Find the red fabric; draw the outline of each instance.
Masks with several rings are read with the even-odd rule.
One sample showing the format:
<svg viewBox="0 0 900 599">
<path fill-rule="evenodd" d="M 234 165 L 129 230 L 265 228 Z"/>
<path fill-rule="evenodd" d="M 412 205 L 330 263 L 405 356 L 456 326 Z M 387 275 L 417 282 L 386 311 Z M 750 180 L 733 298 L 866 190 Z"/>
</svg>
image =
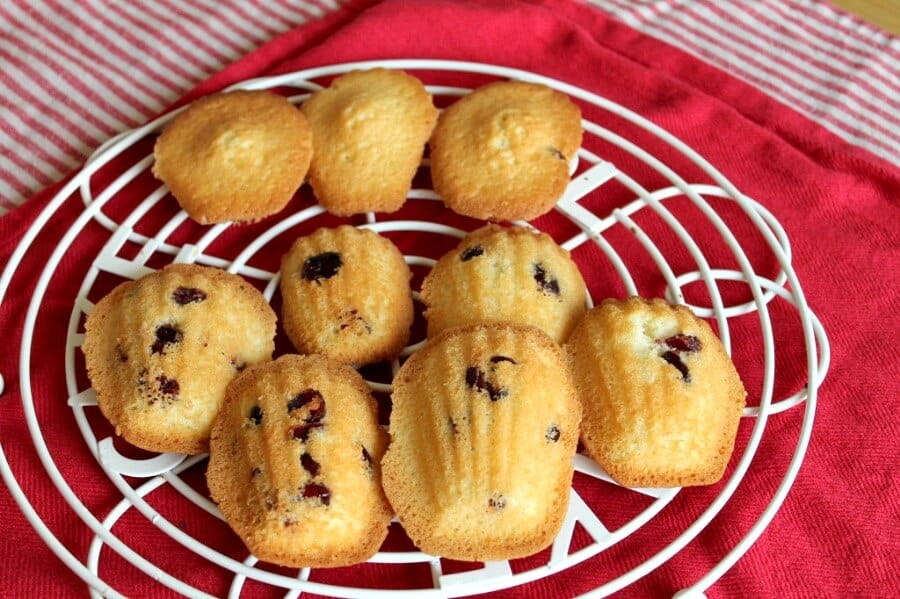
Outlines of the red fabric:
<svg viewBox="0 0 900 599">
<path fill-rule="evenodd" d="M 822 388 L 809 454 L 781 511 L 752 550 L 709 591 L 709 596 L 888 596 L 900 590 L 897 557 L 898 491 L 893 479 L 897 461 L 896 379 L 900 369 L 898 301 L 900 286 L 900 174 L 896 167 L 850 145 L 744 83 L 606 17 L 586 5 L 566 2 L 386 2 L 355 4 L 313 26 L 284 35 L 206 82 L 185 100 L 249 77 L 350 60 L 403 57 L 464 59 L 518 67 L 566 81 L 616 101 L 666 128 L 706 157 L 743 192 L 764 204 L 784 225 L 792 243 L 794 267 L 812 308 L 820 317 L 831 340 L 832 367 Z M 38 323 L 32 375 L 40 420 L 57 464 L 84 503 L 97 514 L 105 514 L 119 498 L 88 453 L 66 405 L 62 344 L 75 291 L 98 244 L 82 239 L 60 264 Z M 73 197 L 50 222 L 20 266 L 0 310 L 4 343 L 0 361 L 7 388 L 0 402 L 0 439 L 14 472 L 34 506 L 62 542 L 82 560 L 91 538 L 47 480 L 23 425 L 17 373 L 22 320 L 39 272 L 56 243 L 77 215 L 81 204 Z M 801 425 L 802 407 L 771 417 L 758 454 L 735 497 L 706 531 L 670 562 L 623 592 L 623 596 L 666 596 L 696 581 L 720 560 L 756 520 L 786 470 Z M 685 490 L 663 513 L 622 545 L 552 577 L 498 594 L 507 597 L 570 597 L 593 588 L 651 556 L 695 518 L 721 487 Z M 6 516 L 0 546 L 3 596 L 64 596 L 84 593 L 83 585 L 39 540 L 6 493 L 0 493 L 0 508 Z M 210 593 L 224 596 L 230 582 L 217 569 L 183 551 L 136 514 L 128 514 L 114 530 L 167 571 Z M 795 392 L 804 384 L 804 363 L 794 313 L 780 301 L 771 306 L 777 337 L 790 340 L 778 345 L 775 400 Z M 206 526 L 210 519 L 178 512 L 179 500 L 161 493 L 159 510 L 182 528 L 243 558 L 243 549 L 221 525 Z M 166 595 L 166 591 L 105 550 L 101 576 L 127 596 Z M 733 328 L 736 361 L 754 404 L 759 393 L 761 353 L 745 352 L 740 343 L 758 335 L 755 317 L 744 317 Z M 6 263 L 25 230 L 53 194 L 50 190 L 0 221 L 0 263 Z M 596 298 L 623 293 L 598 253 L 578 255 Z M 385 567 L 369 565 L 323 573 L 318 580 L 351 583 L 384 578 Z M 602 491 L 611 527 L 634 495 Z M 592 204 L 601 215 L 631 198 L 611 191 Z M 422 571 L 391 576 L 391 585 L 421 584 Z M 550 218 L 540 224 L 562 235 L 572 230 Z M 753 422 L 743 422 L 738 447 L 744 446 Z M 662 150 L 658 156 L 683 167 L 684 161 Z M 751 245 L 745 226 L 736 225 L 740 238 Z M 774 275 L 771 259 L 756 270 Z M 588 118 L 604 119 L 602 112 L 586 110 Z M 604 268 L 584 267 L 593 259 Z"/>
</svg>

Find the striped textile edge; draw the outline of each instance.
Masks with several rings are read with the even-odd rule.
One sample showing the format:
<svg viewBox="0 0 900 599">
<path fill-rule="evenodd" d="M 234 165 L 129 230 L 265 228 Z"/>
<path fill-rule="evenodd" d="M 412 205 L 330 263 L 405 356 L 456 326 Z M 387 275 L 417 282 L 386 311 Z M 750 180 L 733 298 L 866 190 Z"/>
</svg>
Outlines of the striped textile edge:
<svg viewBox="0 0 900 599">
<path fill-rule="evenodd" d="M 150 0 L 140 3 L 99 0 L 13 0 L 0 6 L 0 216 L 77 167 L 94 148 L 113 135 L 146 121 L 203 79 L 281 33 L 339 8 L 338 0 L 267 2 L 263 0 Z M 636 2 L 625 0 L 588 0 L 593 5 L 644 33 L 675 45 L 747 81 L 819 123 L 846 140 L 896 164 L 900 160 L 900 40 L 854 19 L 819 0 L 667 0 Z"/>
<path fill-rule="evenodd" d="M 263 0 L 148 0 L 140 3 L 105 0 L 13 0 L 0 3 L 0 216 L 78 167 L 93 149 L 115 134 L 146 122 L 201 81 L 280 34 L 340 8 L 336 0 L 270 2 Z"/>
<path fill-rule="evenodd" d="M 819 0 L 681 0 L 634 2 L 630 0 L 588 0 L 591 4 L 642 32 L 678 47 L 752 84 L 774 98 L 802 113 L 845 140 L 895 164 L 900 163 L 900 39 L 865 23 Z"/>
</svg>

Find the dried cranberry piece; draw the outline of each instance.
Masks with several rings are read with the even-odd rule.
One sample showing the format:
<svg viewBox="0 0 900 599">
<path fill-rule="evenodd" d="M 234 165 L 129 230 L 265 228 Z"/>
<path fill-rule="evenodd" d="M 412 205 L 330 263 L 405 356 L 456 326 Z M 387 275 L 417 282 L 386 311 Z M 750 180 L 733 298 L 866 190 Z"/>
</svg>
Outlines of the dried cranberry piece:
<svg viewBox="0 0 900 599">
<path fill-rule="evenodd" d="M 183 333 L 178 329 L 171 325 L 162 325 L 156 329 L 156 340 L 151 347 L 152 354 L 153 353 L 165 354 L 165 347 L 170 344 L 179 343 L 183 338 Z"/>
<path fill-rule="evenodd" d="M 159 384 L 159 391 L 164 394 L 171 395 L 178 395 L 180 388 L 179 383 L 174 379 L 170 379 L 163 375 L 159 375 L 156 379 Z"/>
<path fill-rule="evenodd" d="M 502 362 L 508 362 L 514 365 L 518 363 L 515 360 L 509 357 L 500 355 L 495 355 L 490 358 L 490 363 L 496 364 Z"/>
<path fill-rule="evenodd" d="M 699 351 L 702 349 L 701 341 L 695 336 L 690 335 L 678 334 L 662 340 L 663 343 L 672 350 L 691 353 Z"/>
<path fill-rule="evenodd" d="M 300 408 L 307 403 L 312 398 L 305 396 L 306 392 L 302 392 L 287 402 L 287 410 L 289 413 L 292 411 Z"/>
<path fill-rule="evenodd" d="M 323 401 L 323 397 L 319 391 L 311 388 L 309 388 L 302 391 L 292 398 L 287 404 L 287 410 L 290 412 L 302 408 L 315 400 L 318 403 Z"/>
<path fill-rule="evenodd" d="M 673 351 L 666 351 L 661 356 L 665 361 L 676 368 L 681 373 L 682 377 L 685 382 L 691 382 L 691 376 L 688 368 L 681 359 L 679 355 Z"/>
<path fill-rule="evenodd" d="M 474 389 L 479 392 L 486 392 L 491 401 L 496 401 L 508 395 L 508 390 L 494 386 L 494 384 L 487 380 L 484 371 L 477 367 L 473 366 L 467 368 L 466 375 L 466 385 Z"/>
<path fill-rule="evenodd" d="M 168 325 L 163 325 L 158 328 L 156 332 L 157 341 L 158 340 L 164 343 L 172 343 L 179 342 L 183 337 L 183 333 L 176 328 Z"/>
<path fill-rule="evenodd" d="M 547 430 L 545 437 L 548 441 L 557 442 L 559 439 L 561 434 L 560 431 L 556 425 L 551 425 Z"/>
<path fill-rule="evenodd" d="M 263 418 L 263 411 L 258 405 L 254 405 L 251 409 L 248 416 L 252 422 L 256 425 L 260 425 Z"/>
<path fill-rule="evenodd" d="M 484 254 L 484 250 L 482 246 L 478 245 L 474 245 L 467 248 L 461 253 L 460 258 L 463 263 Z"/>
<path fill-rule="evenodd" d="M 301 457 L 301 464 L 308 473 L 313 477 L 317 476 L 321 469 L 320 464 L 313 458 L 308 453 L 304 453 Z"/>
<path fill-rule="evenodd" d="M 303 490 L 303 498 L 317 498 L 326 506 L 330 504 L 331 493 L 328 487 L 322 484 L 316 483 L 308 483 Z"/>
<path fill-rule="evenodd" d="M 287 412 L 292 415 L 295 411 L 303 409 L 305 413 L 302 417 L 304 422 L 313 423 L 319 422 L 324 418 L 326 411 L 325 402 L 323 397 L 319 391 L 311 388 L 303 391 L 298 394 L 287 403 Z"/>
<path fill-rule="evenodd" d="M 557 279 L 548 278 L 547 273 L 542 264 L 538 263 L 533 265 L 534 272 L 533 277 L 538 285 L 538 290 L 546 293 L 550 293 L 554 295 L 560 295 L 560 289 Z"/>
<path fill-rule="evenodd" d="M 489 398 L 492 402 L 504 398 L 508 395 L 508 390 L 503 388 L 497 388 L 489 383 L 488 386 L 488 392 Z"/>
<path fill-rule="evenodd" d="M 358 310 L 354 309 L 351 309 L 341 314 L 340 319 L 342 321 L 338 329 L 342 331 L 356 324 L 361 324 L 367 333 L 372 333 L 372 326 L 361 316 L 358 315 Z M 359 327 L 355 327 L 355 331 L 359 331 Z"/>
<path fill-rule="evenodd" d="M 343 264 L 340 253 L 330 251 L 307 258 L 304 262 L 302 272 L 302 276 L 305 280 L 314 281 L 320 284 L 320 279 L 329 279 L 337 274 Z"/>
<path fill-rule="evenodd" d="M 303 441 L 307 441 L 310 433 L 315 429 L 323 427 L 321 423 L 315 422 L 317 423 L 309 423 L 293 427 L 291 430 L 291 436 L 295 439 Z"/>
<path fill-rule="evenodd" d="M 486 389 L 485 374 L 481 369 L 475 366 L 467 367 L 466 374 L 466 382 L 467 386 L 474 388 L 478 391 L 482 391 Z"/>
<path fill-rule="evenodd" d="M 558 149 L 554 147 L 549 147 L 548 146 L 547 151 L 556 158 L 562 160 L 567 160 L 564 154 Z"/>
<path fill-rule="evenodd" d="M 306 422 L 317 423 L 323 419 L 325 415 L 325 406 L 324 401 L 319 401 L 318 403 L 313 405 L 310 409 L 308 417 L 304 419 Z"/>
<path fill-rule="evenodd" d="M 204 301 L 207 297 L 206 293 L 200 289 L 184 287 L 182 286 L 173 291 L 171 297 L 173 301 L 180 305 L 184 305 L 192 303 L 196 303 Z"/>
<path fill-rule="evenodd" d="M 362 318 L 357 316 L 358 311 L 355 309 L 350 309 L 342 315 L 343 322 L 339 326 L 339 330 L 343 330 L 349 327 L 351 322 L 355 319 L 363 320 Z"/>
</svg>

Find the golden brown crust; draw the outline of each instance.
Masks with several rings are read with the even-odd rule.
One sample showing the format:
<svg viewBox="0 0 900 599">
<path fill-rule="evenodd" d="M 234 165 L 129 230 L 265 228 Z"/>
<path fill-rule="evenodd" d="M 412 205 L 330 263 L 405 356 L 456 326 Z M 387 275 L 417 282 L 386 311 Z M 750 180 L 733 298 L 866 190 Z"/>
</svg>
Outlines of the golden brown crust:
<svg viewBox="0 0 900 599">
<path fill-rule="evenodd" d="M 316 152 L 311 163 L 309 179 L 316 197 L 323 207 L 332 214 L 346 216 L 370 211 L 394 212 L 403 205 L 437 117 L 437 112 L 430 95 L 419 80 L 403 72 L 378 68 L 364 71 L 353 71 L 334 80 L 329 87 L 315 93 L 301 106 L 312 128 Z"/>
<path fill-rule="evenodd" d="M 571 259 L 568 252 L 558 246 L 550 236 L 520 227 L 506 228 L 488 224 L 468 234 L 455 249 L 442 256 L 423 282 L 420 296 L 427 308 L 424 314 L 428 322 L 428 334 L 432 336 L 450 328 L 483 322 L 509 321 L 537 326 L 558 343 L 562 343 L 585 311 L 586 287 L 577 266 Z"/>
<path fill-rule="evenodd" d="M 225 402 L 212 430 L 207 480 L 211 495 L 228 523 L 258 559 L 289 567 L 334 567 L 360 563 L 375 554 L 386 536 L 392 513 L 381 488 L 380 460 L 387 445 L 387 435 L 377 423 L 377 407 L 363 378 L 353 369 L 324 357 L 287 355 L 269 363 L 247 369 L 228 386 Z"/>
<path fill-rule="evenodd" d="M 412 274 L 401 253 L 389 239 L 370 230 L 344 225 L 336 228 L 321 228 L 310 235 L 299 238 L 282 260 L 280 284 L 283 302 L 282 319 L 285 330 L 299 353 L 319 353 L 348 364 L 364 364 L 392 358 L 398 355 L 407 342 L 413 318 L 413 302 L 409 284 Z"/>
<path fill-rule="evenodd" d="M 215 268 L 183 264 L 173 264 L 137 280 L 122 283 L 95 305 L 85 324 L 84 353 L 89 377 L 95 390 L 101 412 L 116 428 L 116 432 L 137 447 L 158 452 L 200 453 L 207 450 L 210 427 L 222 401 L 227 383 L 245 366 L 270 359 L 274 346 L 276 316 L 260 292 L 240 277 Z"/>
<path fill-rule="evenodd" d="M 484 561 L 515 558 L 532 554 L 551 544 L 565 517 L 573 473 L 572 459 L 577 445 L 580 409 L 560 348 L 536 327 L 499 323 L 456 328 L 431 340 L 402 366 L 394 379 L 390 429 L 391 443 L 382 463 L 385 491 L 409 537 L 425 552 L 455 559 Z"/>
<path fill-rule="evenodd" d="M 513 81 L 501 81 L 482 86 L 456 102 L 441 113 L 430 142 L 431 171 L 434 188 L 450 209 L 461 214 L 487 220 L 530 220 L 548 212 L 562 195 L 569 181 L 569 165 L 582 141 L 581 111 L 567 96 L 544 85 Z"/>
<path fill-rule="evenodd" d="M 312 135 L 305 116 L 285 98 L 266 91 L 235 91 L 208 96 L 194 102 L 167 124 L 155 145 L 153 174 L 167 185 L 175 198 L 192 219 L 202 224 L 230 221 L 253 221 L 281 211 L 304 181 L 313 154 Z"/>
<path fill-rule="evenodd" d="M 632 297 L 624 301 L 608 299 L 587 313 L 572 333 L 566 345 L 567 355 L 584 412 L 582 438 L 587 452 L 620 484 L 631 487 L 668 487 L 712 484 L 720 479 L 733 451 L 736 433 L 745 402 L 746 392 L 733 364 L 710 326 L 683 306 L 672 306 L 663 300 Z"/>
</svg>

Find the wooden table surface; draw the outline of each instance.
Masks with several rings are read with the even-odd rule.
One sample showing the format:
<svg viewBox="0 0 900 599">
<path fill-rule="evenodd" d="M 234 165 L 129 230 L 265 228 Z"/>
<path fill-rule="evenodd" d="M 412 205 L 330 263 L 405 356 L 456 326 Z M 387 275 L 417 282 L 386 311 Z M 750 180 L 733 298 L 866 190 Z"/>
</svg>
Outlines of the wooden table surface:
<svg viewBox="0 0 900 599">
<path fill-rule="evenodd" d="M 869 22 L 877 25 L 883 29 L 896 35 L 900 35 L 900 0 L 829 0 L 832 4 Z"/>
</svg>

